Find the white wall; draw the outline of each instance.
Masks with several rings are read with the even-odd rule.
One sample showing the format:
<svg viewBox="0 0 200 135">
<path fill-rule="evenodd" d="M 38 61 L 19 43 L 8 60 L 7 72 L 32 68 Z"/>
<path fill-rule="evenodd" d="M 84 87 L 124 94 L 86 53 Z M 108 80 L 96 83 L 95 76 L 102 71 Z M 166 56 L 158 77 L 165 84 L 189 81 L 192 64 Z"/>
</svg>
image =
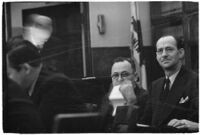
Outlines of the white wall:
<svg viewBox="0 0 200 135">
<path fill-rule="evenodd" d="M 91 2 L 89 3 L 90 13 L 90 21 L 91 41 L 91 46 L 94 47 L 101 47 L 120 46 L 129 46 L 130 44 L 130 20 L 131 22 L 130 15 L 130 3 L 128 2 Z M 22 30 L 22 11 L 23 9 L 27 9 L 41 7 L 55 5 L 60 3 L 31 2 L 14 2 L 12 3 L 11 4 L 11 20 L 12 32 L 12 36 L 15 36 L 21 34 Z M 97 15 L 99 14 L 103 14 L 105 18 L 106 28 L 106 32 L 103 36 L 98 33 L 97 22 Z"/>
<path fill-rule="evenodd" d="M 130 2 L 91 2 L 89 3 L 90 23 L 91 45 L 91 47 L 114 47 L 129 46 L 130 44 L 130 24 L 131 18 L 130 20 L 131 15 L 130 8 Z M 105 18 L 106 30 L 105 34 L 104 35 L 100 35 L 98 32 L 97 23 L 97 15 L 99 14 L 103 14 Z"/>
</svg>

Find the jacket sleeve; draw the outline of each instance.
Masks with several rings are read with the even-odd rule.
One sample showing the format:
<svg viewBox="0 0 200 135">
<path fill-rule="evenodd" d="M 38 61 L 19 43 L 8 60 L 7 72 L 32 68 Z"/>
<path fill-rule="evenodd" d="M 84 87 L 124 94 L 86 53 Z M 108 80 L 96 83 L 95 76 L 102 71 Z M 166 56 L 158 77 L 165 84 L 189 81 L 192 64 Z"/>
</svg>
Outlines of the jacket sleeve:
<svg viewBox="0 0 200 135">
<path fill-rule="evenodd" d="M 141 99 L 140 99 L 143 104 L 143 106 L 140 105 L 140 110 L 141 108 L 140 114 L 141 112 L 140 116 L 141 115 L 139 118 L 138 123 L 142 124 L 151 125 L 152 117 L 152 104 L 151 93 L 152 85 L 149 90 L 147 95 Z"/>
<path fill-rule="evenodd" d="M 52 127 L 53 121 L 56 114 L 63 113 L 71 113 L 80 112 L 84 111 L 84 106 L 79 95 L 77 93 L 75 88 L 74 90 L 73 84 L 68 80 L 60 78 L 55 78 L 48 81 L 42 86 L 41 91 L 43 91 L 40 101 L 39 108 L 41 114 L 45 125 L 46 125 L 48 131 L 50 131 Z"/>
</svg>

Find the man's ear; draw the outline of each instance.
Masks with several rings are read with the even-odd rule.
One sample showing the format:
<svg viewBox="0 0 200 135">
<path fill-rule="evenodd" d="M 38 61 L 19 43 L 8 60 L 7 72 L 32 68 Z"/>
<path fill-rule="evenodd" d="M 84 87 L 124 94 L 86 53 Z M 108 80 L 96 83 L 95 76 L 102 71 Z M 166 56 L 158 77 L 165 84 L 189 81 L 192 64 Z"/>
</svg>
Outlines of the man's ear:
<svg viewBox="0 0 200 135">
<path fill-rule="evenodd" d="M 22 64 L 21 68 L 26 72 L 24 73 L 29 74 L 31 71 L 31 67 L 28 63 L 24 63 L 25 64 Z"/>
<path fill-rule="evenodd" d="M 184 58 L 185 54 L 185 52 L 183 48 L 179 49 L 179 54 L 181 59 Z"/>
</svg>

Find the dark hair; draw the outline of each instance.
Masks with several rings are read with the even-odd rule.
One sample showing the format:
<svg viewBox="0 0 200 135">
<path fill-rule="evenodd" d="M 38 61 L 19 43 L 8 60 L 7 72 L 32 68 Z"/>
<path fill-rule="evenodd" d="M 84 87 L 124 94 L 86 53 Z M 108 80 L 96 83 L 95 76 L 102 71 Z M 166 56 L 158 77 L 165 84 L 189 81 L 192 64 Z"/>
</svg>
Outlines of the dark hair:
<svg viewBox="0 0 200 135">
<path fill-rule="evenodd" d="M 28 41 L 24 40 L 22 41 L 18 44 L 17 44 L 15 48 L 11 49 L 7 54 L 7 58 L 9 59 L 10 66 L 14 68 L 19 71 L 21 69 L 21 65 L 25 63 L 27 63 L 31 66 L 34 67 L 38 67 L 41 63 L 41 56 L 37 48 L 31 43 Z"/>
<path fill-rule="evenodd" d="M 112 65 L 114 65 L 116 63 L 126 61 L 130 63 L 133 70 L 134 71 L 136 71 L 135 63 L 133 59 L 124 57 L 116 57 L 118 58 L 114 59 Z"/>
<path fill-rule="evenodd" d="M 177 43 L 177 48 L 179 49 L 184 48 L 184 38 L 182 37 L 175 37 L 173 36 L 175 39 Z"/>
</svg>

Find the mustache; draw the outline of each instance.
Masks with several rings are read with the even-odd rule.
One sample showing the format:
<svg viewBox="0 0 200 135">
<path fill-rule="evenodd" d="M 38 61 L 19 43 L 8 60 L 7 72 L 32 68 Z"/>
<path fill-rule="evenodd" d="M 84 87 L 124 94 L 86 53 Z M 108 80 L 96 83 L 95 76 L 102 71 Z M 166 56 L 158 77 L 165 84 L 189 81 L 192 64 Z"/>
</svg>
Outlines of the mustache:
<svg viewBox="0 0 200 135">
<path fill-rule="evenodd" d="M 172 60 L 168 58 L 163 58 L 162 57 L 161 62 L 166 61 Z"/>
</svg>

